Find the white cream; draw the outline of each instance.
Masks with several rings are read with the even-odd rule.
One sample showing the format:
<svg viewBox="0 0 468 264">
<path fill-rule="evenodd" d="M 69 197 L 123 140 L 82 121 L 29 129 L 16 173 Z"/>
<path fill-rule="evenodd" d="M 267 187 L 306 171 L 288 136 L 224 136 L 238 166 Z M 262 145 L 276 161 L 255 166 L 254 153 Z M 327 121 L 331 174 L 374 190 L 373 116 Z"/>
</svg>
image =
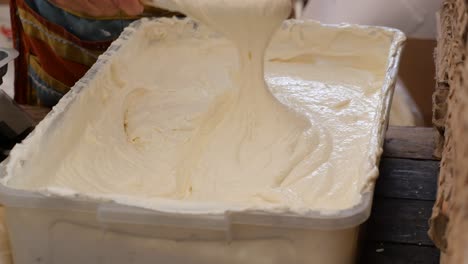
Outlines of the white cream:
<svg viewBox="0 0 468 264">
<path fill-rule="evenodd" d="M 299 115 L 281 103 L 271 94 L 264 80 L 264 59 L 266 47 L 283 20 L 287 18 L 291 11 L 291 0 L 262 0 L 252 1 L 248 0 L 226 1 L 199 0 L 195 1 L 175 0 L 180 10 L 220 33 L 232 41 L 238 52 L 239 67 L 232 76 L 233 88 L 218 96 L 193 128 L 194 133 L 182 144 L 177 147 L 182 150 L 177 165 L 171 168 L 174 172 L 170 177 L 176 179 L 176 190 L 169 190 L 169 196 L 184 199 L 209 200 L 220 195 L 230 197 L 234 200 L 254 199 L 279 201 L 285 199 L 280 193 L 276 193 L 274 189 L 290 185 L 310 172 L 310 167 L 304 165 L 318 159 L 309 155 L 315 146 L 310 123 L 305 117 Z M 231 192 L 221 186 L 234 186 Z"/>
<path fill-rule="evenodd" d="M 312 22 L 286 26 L 277 33 L 266 55 L 266 79 L 274 96 L 287 107 L 268 97 L 268 90 L 254 89 L 263 87 L 257 71 L 243 73 L 238 71 L 240 65 L 249 63 L 238 59 L 236 46 L 201 25 L 195 30 L 189 21 L 161 20 L 160 22 L 146 21 L 132 37 L 69 106 L 63 116 L 53 121 L 54 129 L 43 131 L 52 121 L 47 119 L 34 133 L 43 135 L 40 142 L 31 138 L 12 152 L 12 162 L 8 164 L 8 176 L 4 182 L 11 187 L 64 195 L 76 193 L 159 210 L 201 212 L 215 212 L 240 209 L 259 209 L 297 212 L 346 209 L 360 202 L 361 192 L 375 179 L 379 145 L 378 133 L 383 119 L 383 96 L 382 91 L 393 34 L 383 30 L 356 30 L 352 28 L 326 28 Z M 257 96 L 245 97 L 240 94 L 243 80 L 239 74 L 252 74 L 258 78 L 247 93 Z M 63 103 L 55 111 L 62 111 Z M 28 161 L 22 166 L 20 159 Z"/>
</svg>

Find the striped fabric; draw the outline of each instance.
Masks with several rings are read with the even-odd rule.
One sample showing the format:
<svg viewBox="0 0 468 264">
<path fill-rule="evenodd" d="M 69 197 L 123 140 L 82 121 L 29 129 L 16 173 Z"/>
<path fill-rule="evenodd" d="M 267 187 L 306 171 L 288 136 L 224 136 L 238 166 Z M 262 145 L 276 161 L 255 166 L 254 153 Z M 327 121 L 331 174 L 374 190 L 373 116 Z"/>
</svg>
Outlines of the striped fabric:
<svg viewBox="0 0 468 264">
<path fill-rule="evenodd" d="M 81 78 L 97 59 L 100 54 L 104 52 L 113 40 L 117 38 L 122 30 L 138 17 L 107 17 L 95 19 L 61 9 L 46 0 L 11 0 L 11 14 L 15 48 L 21 53 L 15 64 L 15 100 L 22 104 L 36 104 L 50 107 L 56 104 L 61 97 Z M 170 16 L 175 15 L 162 10 L 153 9 L 149 11 L 151 15 Z"/>
</svg>

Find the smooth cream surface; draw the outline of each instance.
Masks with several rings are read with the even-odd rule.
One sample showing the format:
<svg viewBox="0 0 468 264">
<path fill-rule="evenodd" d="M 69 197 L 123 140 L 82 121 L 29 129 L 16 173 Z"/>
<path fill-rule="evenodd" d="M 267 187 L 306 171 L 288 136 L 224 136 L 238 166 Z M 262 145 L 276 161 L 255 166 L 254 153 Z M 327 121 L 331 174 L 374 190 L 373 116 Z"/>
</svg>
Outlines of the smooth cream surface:
<svg viewBox="0 0 468 264">
<path fill-rule="evenodd" d="M 379 153 L 379 130 L 383 121 L 383 87 L 394 34 L 384 30 L 358 30 L 354 28 L 328 28 L 312 22 L 292 24 L 286 23 L 276 34 L 266 53 L 265 75 L 269 88 L 264 87 L 261 66 L 262 48 L 266 43 L 242 44 L 238 45 L 201 25 L 196 26 L 188 20 L 145 21 L 110 61 L 66 109 L 61 117 L 40 125 L 35 133 L 43 134 L 42 140 L 31 147 L 33 137 L 13 150 L 5 183 L 11 187 L 64 195 L 76 193 L 99 198 L 110 198 L 124 203 L 162 210 L 171 209 L 209 212 L 240 209 L 260 209 L 294 211 L 346 209 L 358 203 L 362 192 L 376 176 L 376 164 Z M 46 129 L 48 122 L 55 129 Z M 18 159 L 29 160 L 22 164 Z"/>
</svg>

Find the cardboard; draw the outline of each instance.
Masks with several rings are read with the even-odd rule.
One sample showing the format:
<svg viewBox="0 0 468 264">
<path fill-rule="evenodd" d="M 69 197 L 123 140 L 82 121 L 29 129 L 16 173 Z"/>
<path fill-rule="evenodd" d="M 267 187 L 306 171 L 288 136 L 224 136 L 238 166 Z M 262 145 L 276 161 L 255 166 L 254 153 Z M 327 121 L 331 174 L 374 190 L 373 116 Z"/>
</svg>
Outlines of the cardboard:
<svg viewBox="0 0 468 264">
<path fill-rule="evenodd" d="M 430 222 L 430 229 L 429 234 L 435 243 L 443 252 L 441 260 L 441 264 L 459 264 L 468 263 L 468 145 L 466 138 L 468 133 L 468 64 L 466 57 L 468 50 L 467 36 L 468 30 L 468 8 L 466 0 L 446 0 L 440 13 L 440 33 L 436 53 L 436 91 L 434 95 L 434 124 L 436 128 L 438 143 L 436 154 L 442 153 L 441 171 L 439 177 L 437 199 Z"/>
</svg>

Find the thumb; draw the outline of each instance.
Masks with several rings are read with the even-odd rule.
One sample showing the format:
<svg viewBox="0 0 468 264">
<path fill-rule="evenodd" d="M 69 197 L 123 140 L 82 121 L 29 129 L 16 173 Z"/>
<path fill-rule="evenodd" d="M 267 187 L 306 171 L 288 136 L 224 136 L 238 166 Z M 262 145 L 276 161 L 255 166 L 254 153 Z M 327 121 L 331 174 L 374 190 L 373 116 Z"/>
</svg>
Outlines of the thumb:
<svg viewBox="0 0 468 264">
<path fill-rule="evenodd" d="M 141 14 L 144 10 L 144 8 L 143 4 L 141 4 L 139 0 L 114 0 L 114 2 L 117 7 L 128 15 L 133 16 Z"/>
</svg>

